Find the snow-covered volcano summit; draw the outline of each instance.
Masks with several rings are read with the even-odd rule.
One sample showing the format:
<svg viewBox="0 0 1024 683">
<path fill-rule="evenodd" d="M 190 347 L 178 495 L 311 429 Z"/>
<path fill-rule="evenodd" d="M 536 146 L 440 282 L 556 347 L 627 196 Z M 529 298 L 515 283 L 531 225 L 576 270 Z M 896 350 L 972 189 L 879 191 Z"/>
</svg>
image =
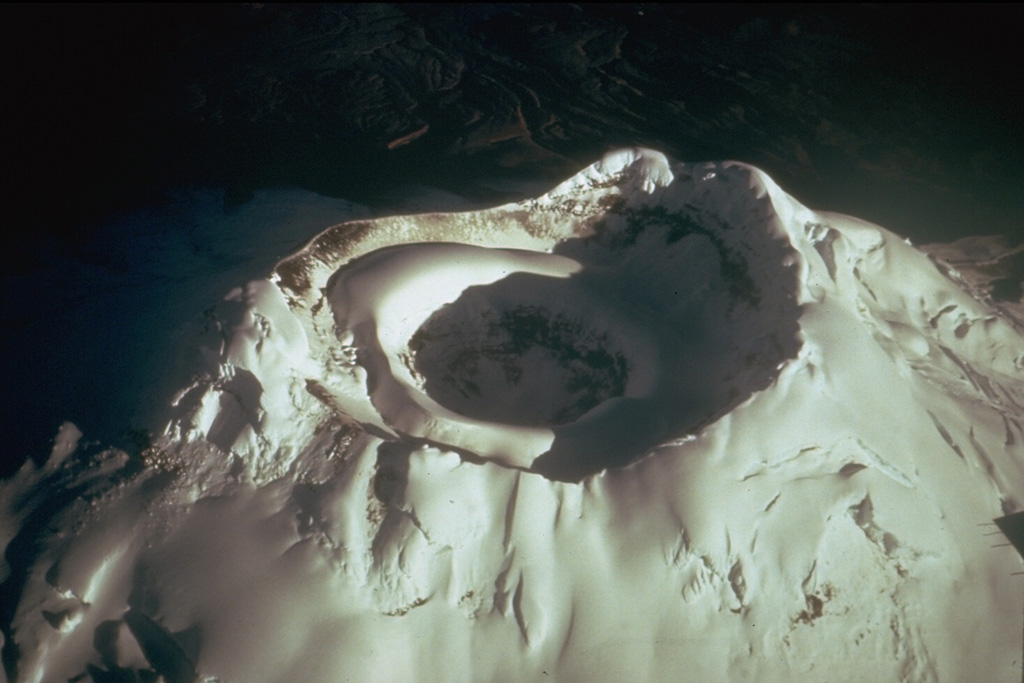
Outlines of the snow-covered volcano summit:
<svg viewBox="0 0 1024 683">
<path fill-rule="evenodd" d="M 293 309 L 310 311 L 307 338 L 316 340 L 319 328 L 332 330 L 313 354 L 324 358 L 341 344 L 352 355 L 355 371 L 320 375 L 316 379 L 331 405 L 347 415 L 371 408 L 373 425 L 406 441 L 445 447 L 477 457 L 571 481 L 642 456 L 658 444 L 690 434 L 743 401 L 774 379 L 782 362 L 797 355 L 798 284 L 797 257 L 764 192 L 734 192 L 737 179 L 746 191 L 752 171 L 736 166 L 721 171 L 737 178 L 708 184 L 714 170 L 677 168 L 679 182 L 662 155 L 628 152 L 613 156 L 534 203 L 457 217 L 460 231 L 439 216 L 390 220 L 339 249 L 334 244 L 360 228 L 346 224 L 322 235 L 303 252 L 278 267 L 278 280 Z M 378 232 L 408 231 L 400 246 L 380 247 Z"/>
<path fill-rule="evenodd" d="M 1020 324 L 951 271 L 879 226 L 802 207 L 759 170 L 737 163 L 680 164 L 645 149 L 614 153 L 538 199 L 484 211 L 398 217 L 333 226 L 275 268 L 273 276 L 230 293 L 199 340 L 208 361 L 168 406 L 164 432 L 137 462 L 113 451 L 90 463 L 71 457 L 79 434 L 66 426 L 45 469 L 26 468 L 2 490 L 13 518 L 29 520 L 9 545 L 4 660 L 10 678 L 31 681 L 163 675 L 167 681 L 518 680 L 1017 680 L 1021 669 L 1020 559 L 985 536 L 991 518 L 1024 508 L 1024 343 Z"/>
</svg>

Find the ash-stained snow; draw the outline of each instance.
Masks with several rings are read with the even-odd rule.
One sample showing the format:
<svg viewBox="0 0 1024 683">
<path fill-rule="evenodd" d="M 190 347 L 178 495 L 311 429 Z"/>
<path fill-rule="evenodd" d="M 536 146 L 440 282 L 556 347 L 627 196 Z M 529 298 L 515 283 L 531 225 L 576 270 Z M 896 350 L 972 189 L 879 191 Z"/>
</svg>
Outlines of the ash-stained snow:
<svg viewBox="0 0 1024 683">
<path fill-rule="evenodd" d="M 198 344 L 208 361 L 170 400 L 162 432 L 137 461 L 112 450 L 90 461 L 75 454 L 79 432 L 67 425 L 44 468 L 27 466 L 1 489 L 8 554 L 3 613 L 5 670 L 12 681 L 88 680 L 353 681 L 510 680 L 1009 681 L 1021 678 L 1021 558 L 991 535 L 990 519 L 1024 507 L 1024 339 L 1016 319 L 953 271 L 877 225 L 804 208 L 755 168 L 732 162 L 687 165 L 644 149 L 615 152 L 540 198 L 484 211 L 397 217 L 332 226 L 275 268 L 274 276 L 231 291 Z"/>
</svg>

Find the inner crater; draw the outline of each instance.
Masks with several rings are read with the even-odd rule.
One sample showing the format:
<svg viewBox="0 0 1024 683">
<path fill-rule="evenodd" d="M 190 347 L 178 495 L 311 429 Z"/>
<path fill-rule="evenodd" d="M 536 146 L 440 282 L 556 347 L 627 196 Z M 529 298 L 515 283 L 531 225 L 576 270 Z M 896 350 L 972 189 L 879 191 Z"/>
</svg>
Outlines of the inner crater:
<svg viewBox="0 0 1024 683">
<path fill-rule="evenodd" d="M 604 330 L 579 315 L 553 310 L 539 303 L 495 301 L 496 286 L 468 288 L 456 301 L 436 310 L 410 338 L 408 363 L 428 396 L 447 409 L 472 419 L 521 426 L 554 426 L 570 423 L 608 399 L 624 395 L 629 380 L 629 363 Z"/>
</svg>

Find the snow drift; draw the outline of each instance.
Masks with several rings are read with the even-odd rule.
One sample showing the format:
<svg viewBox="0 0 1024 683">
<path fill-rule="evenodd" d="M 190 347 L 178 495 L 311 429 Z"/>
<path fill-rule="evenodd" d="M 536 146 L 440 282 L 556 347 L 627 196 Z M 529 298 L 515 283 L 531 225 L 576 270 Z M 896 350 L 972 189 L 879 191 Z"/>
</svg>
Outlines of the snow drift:
<svg viewBox="0 0 1024 683">
<path fill-rule="evenodd" d="M 208 360 L 169 402 L 160 433 L 138 459 L 110 450 L 90 460 L 74 455 L 78 431 L 67 425 L 44 468 L 26 467 L 0 490 L 9 525 L 3 621 L 5 669 L 11 680 L 189 680 L 254 681 L 425 680 L 1018 680 L 1021 668 L 1021 560 L 1008 548 L 994 548 L 986 522 L 1024 505 L 1024 345 L 1020 322 L 951 269 L 878 226 L 800 206 L 761 171 L 737 162 L 682 164 L 648 150 L 623 150 L 607 157 L 538 199 L 477 212 L 396 217 L 335 225 L 275 267 L 273 276 L 230 292 L 197 343 Z"/>
</svg>

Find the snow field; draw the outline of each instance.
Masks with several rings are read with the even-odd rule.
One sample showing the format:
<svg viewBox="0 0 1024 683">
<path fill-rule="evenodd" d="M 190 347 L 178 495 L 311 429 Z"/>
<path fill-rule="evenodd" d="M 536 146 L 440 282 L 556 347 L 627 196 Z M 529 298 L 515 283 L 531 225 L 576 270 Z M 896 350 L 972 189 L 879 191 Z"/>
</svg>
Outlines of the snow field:
<svg viewBox="0 0 1024 683">
<path fill-rule="evenodd" d="M 207 680 L 1016 681 L 1021 676 L 1021 559 L 984 535 L 991 518 L 1020 509 L 1024 481 L 1024 340 L 1017 325 L 892 232 L 840 215 L 811 212 L 759 171 L 739 163 L 680 164 L 652 150 L 623 150 L 607 157 L 541 198 L 479 212 L 406 216 L 331 227 L 277 267 L 275 275 L 232 292 L 217 312 L 219 336 L 203 338 L 209 367 L 174 397 L 164 434 L 132 475 L 115 453 L 93 464 L 74 464 L 71 426 L 38 472 L 28 466 L 2 492 L 97 489 L 97 496 L 59 512 L 21 576 L 11 638 L 17 647 L 16 681 L 64 680 L 86 672 L 159 671 L 167 680 L 197 672 Z M 579 358 L 611 389 L 582 398 L 568 388 Z M 19 493 L 20 518 L 28 520 L 31 493 Z M 621 357 L 621 383 L 606 378 Z"/>
</svg>

